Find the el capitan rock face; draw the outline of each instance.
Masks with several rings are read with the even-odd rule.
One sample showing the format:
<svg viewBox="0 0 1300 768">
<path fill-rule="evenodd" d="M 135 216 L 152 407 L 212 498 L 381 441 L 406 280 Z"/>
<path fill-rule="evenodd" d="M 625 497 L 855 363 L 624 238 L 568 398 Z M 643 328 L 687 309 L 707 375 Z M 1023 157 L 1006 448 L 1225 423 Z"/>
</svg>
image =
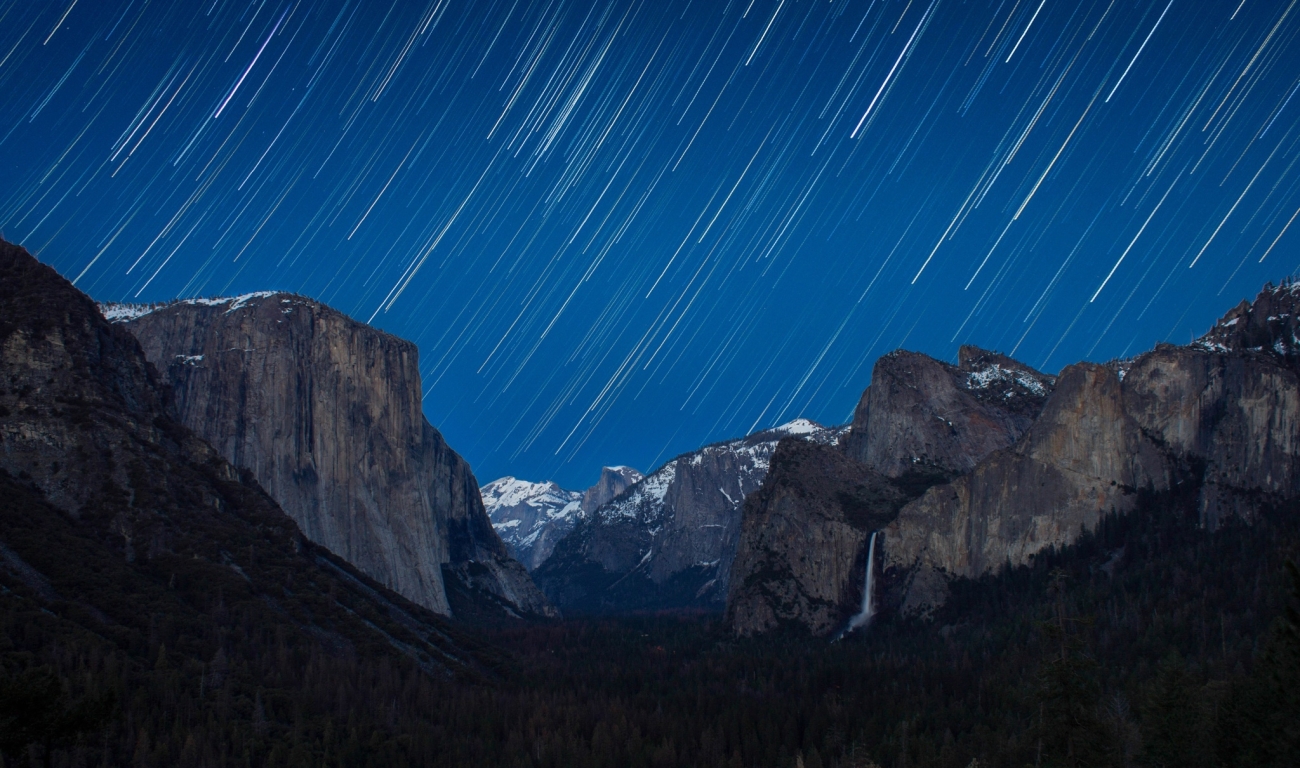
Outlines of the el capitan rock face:
<svg viewBox="0 0 1300 768">
<path fill-rule="evenodd" d="M 131 333 L 106 321 L 89 298 L 19 247 L 0 240 L 0 488 L 7 503 L 0 505 L 0 566 L 9 608 L 33 601 L 54 622 L 100 640 L 114 652 L 139 653 L 165 623 L 180 639 L 181 657 L 250 650 L 250 626 L 275 627 L 283 647 L 342 657 L 362 651 L 406 656 L 424 670 L 444 676 L 474 661 L 448 638 L 446 622 L 371 581 L 341 560 L 304 540 L 297 526 L 257 484 L 174 418 L 169 387 L 159 381 Z"/>
<path fill-rule="evenodd" d="M 737 440 L 711 445 L 671 460 L 580 521 L 533 574 L 539 585 L 564 612 L 595 613 L 668 608 L 720 609 L 724 604 L 740 529 L 741 508 L 746 496 L 759 488 L 778 440 L 787 436 L 830 443 L 838 442 L 842 429 L 828 429 L 803 419 Z"/>
<path fill-rule="evenodd" d="M 156 307 L 108 306 L 105 314 L 135 335 L 149 358 L 172 388 L 181 420 L 234 464 L 248 469 L 303 530 L 304 534 L 409 599 L 445 615 L 457 611 L 450 599 L 477 596 L 502 603 L 502 609 L 541 614 L 551 610 L 522 567 L 511 558 L 486 516 L 471 469 L 423 416 L 416 346 L 353 320 L 315 301 L 283 293 L 261 293 L 237 298 L 181 301 Z"/>
</svg>

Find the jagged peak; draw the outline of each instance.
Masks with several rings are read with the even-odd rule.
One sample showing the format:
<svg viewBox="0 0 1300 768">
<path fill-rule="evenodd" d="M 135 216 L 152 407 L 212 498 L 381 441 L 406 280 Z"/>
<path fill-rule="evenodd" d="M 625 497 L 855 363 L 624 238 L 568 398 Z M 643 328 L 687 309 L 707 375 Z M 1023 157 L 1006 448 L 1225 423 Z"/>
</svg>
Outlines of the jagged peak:
<svg viewBox="0 0 1300 768">
<path fill-rule="evenodd" d="M 1260 352 L 1289 357 L 1300 355 L 1300 283 L 1288 278 L 1279 285 L 1266 284 L 1253 301 L 1243 300 L 1220 318 L 1210 330 L 1192 343 L 1191 347 L 1213 352 Z"/>
</svg>

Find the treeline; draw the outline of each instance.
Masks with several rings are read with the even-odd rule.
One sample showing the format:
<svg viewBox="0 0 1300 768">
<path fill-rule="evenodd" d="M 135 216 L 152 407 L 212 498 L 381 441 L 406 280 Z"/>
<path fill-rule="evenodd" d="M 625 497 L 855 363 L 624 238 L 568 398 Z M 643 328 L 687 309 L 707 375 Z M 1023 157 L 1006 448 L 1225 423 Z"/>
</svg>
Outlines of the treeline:
<svg viewBox="0 0 1300 768">
<path fill-rule="evenodd" d="M 1032 566 L 954 585 L 951 601 L 928 623 L 882 616 L 868 632 L 833 643 L 790 636 L 735 642 L 713 616 L 666 615 L 487 629 L 471 674 L 445 678 L 398 654 L 349 653 L 273 622 L 244 604 L 212 625 L 178 620 L 157 607 L 139 631 L 119 635 L 100 628 L 71 603 L 53 612 L 13 573 L 0 568 L 0 661 L 0 747 L 9 765 L 98 766 L 516 766 L 532 768 L 737 766 L 918 768 L 924 766 L 1247 766 L 1290 765 L 1300 743 L 1300 574 L 1287 570 L 1300 545 L 1300 507 L 1266 509 L 1249 525 L 1233 521 L 1213 533 L 1197 526 L 1193 493 L 1144 498 L 1139 512 L 1106 520 L 1072 547 L 1040 555 Z M 154 586 L 162 590 L 169 576 L 160 569 Z"/>
</svg>

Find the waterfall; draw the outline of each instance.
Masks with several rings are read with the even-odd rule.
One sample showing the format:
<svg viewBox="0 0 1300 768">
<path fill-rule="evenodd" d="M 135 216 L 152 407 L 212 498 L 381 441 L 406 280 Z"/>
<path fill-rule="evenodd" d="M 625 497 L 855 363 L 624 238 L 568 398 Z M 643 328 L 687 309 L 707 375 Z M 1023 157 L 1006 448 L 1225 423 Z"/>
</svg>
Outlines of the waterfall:
<svg viewBox="0 0 1300 768">
<path fill-rule="evenodd" d="M 863 596 L 860 611 L 852 617 L 849 624 L 848 631 L 867 625 L 875 612 L 874 598 L 873 591 L 875 542 L 878 531 L 872 533 L 868 546 L 868 553 Z"/>
</svg>

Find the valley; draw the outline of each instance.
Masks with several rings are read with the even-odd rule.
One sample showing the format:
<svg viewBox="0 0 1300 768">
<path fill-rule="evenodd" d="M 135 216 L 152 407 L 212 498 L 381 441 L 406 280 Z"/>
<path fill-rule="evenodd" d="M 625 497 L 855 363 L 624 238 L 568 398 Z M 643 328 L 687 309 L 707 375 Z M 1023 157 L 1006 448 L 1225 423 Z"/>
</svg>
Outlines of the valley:
<svg viewBox="0 0 1300 768">
<path fill-rule="evenodd" d="M 881 358 L 850 425 L 828 428 L 803 419 L 681 455 L 648 472 L 609 466 L 585 492 L 507 477 L 483 485 L 419 412 L 416 349 L 307 299 L 280 294 L 101 308 L 17 246 L 4 244 L 0 302 L 6 384 L 0 417 L 4 497 L 0 510 L 1 752 L 47 756 L 59 764 L 362 764 L 590 766 L 1015 766 L 1074 757 L 1089 765 L 1280 765 L 1292 747 L 1286 727 L 1300 679 L 1300 571 L 1300 510 L 1297 486 L 1297 291 L 1288 283 L 1235 307 L 1202 339 L 1105 365 L 1079 364 L 1050 377 L 998 354 L 965 346 L 956 365 L 901 351 Z"/>
</svg>

